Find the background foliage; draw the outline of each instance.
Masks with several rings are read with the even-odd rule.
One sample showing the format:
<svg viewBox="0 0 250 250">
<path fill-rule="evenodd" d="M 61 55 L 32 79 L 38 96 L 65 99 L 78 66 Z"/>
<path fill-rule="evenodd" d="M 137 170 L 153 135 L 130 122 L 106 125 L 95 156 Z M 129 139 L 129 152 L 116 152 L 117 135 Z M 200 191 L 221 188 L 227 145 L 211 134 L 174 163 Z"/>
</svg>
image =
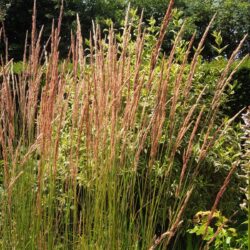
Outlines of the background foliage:
<svg viewBox="0 0 250 250">
<path fill-rule="evenodd" d="M 245 33 L 250 33 L 250 2 L 247 0 L 207 0 L 203 1 L 199 0 L 175 0 L 175 7 L 180 10 L 179 17 L 183 19 L 187 19 L 187 36 L 191 34 L 194 30 L 197 30 L 196 40 L 199 41 L 203 31 L 215 12 L 217 12 L 217 16 L 212 29 L 220 30 L 225 42 L 228 46 L 225 51 L 225 55 L 230 55 Z M 89 37 L 89 33 L 92 25 L 92 19 L 102 21 L 110 18 L 118 28 L 123 20 L 125 10 L 126 10 L 129 1 L 132 8 L 137 8 L 140 12 L 144 9 L 144 19 L 147 23 L 152 15 L 156 20 L 156 24 L 159 25 L 168 5 L 168 1 L 164 0 L 134 0 L 130 1 L 124 0 L 64 0 L 64 20 L 62 30 L 63 39 L 64 46 L 70 38 L 70 30 L 75 28 L 75 16 L 78 12 L 83 26 L 82 30 L 85 37 Z M 22 53 L 23 40 L 25 39 L 26 30 L 30 30 L 33 0 L 1 0 L 1 19 L 5 18 L 6 31 L 9 38 L 11 53 L 17 60 Z M 49 29 L 52 19 L 57 18 L 59 10 L 60 0 L 37 0 L 38 12 L 38 25 L 44 24 L 45 30 L 45 38 L 49 36 Z M 211 46 L 214 37 L 209 34 L 206 44 L 206 48 L 203 52 L 204 56 L 209 59 L 214 57 L 215 53 Z M 249 53 L 250 49 L 250 39 L 248 38 L 242 49 L 241 54 Z M 170 42 L 165 40 L 165 48 L 170 48 Z M 62 46 L 62 54 L 66 53 L 67 47 Z M 6 15 L 2 14 L 7 11 Z"/>
</svg>

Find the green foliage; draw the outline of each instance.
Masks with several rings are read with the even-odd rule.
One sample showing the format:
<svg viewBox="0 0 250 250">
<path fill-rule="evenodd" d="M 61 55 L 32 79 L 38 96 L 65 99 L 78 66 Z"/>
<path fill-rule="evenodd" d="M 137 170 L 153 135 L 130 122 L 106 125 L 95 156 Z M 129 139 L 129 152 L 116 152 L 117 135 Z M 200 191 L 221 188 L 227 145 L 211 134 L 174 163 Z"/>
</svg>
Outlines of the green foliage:
<svg viewBox="0 0 250 250">
<path fill-rule="evenodd" d="M 208 217 L 211 212 L 209 211 L 201 211 L 197 213 L 196 214 L 194 218 L 195 224 L 194 228 L 188 230 L 187 232 L 191 234 L 195 234 L 198 236 L 202 236 L 204 241 L 209 242 L 209 246 L 213 242 L 214 249 L 229 249 L 233 246 L 232 242 L 234 241 L 237 236 L 236 229 L 232 227 L 228 227 L 227 222 L 228 224 L 228 219 L 219 212 L 221 211 L 216 211 L 211 219 L 213 220 L 213 227 L 209 226 L 207 228 Z"/>
<path fill-rule="evenodd" d="M 192 34 L 197 29 L 197 41 L 201 38 L 202 33 L 207 24 L 215 13 L 218 13 L 213 26 L 215 30 L 219 30 L 222 36 L 227 43 L 224 51 L 228 57 L 232 53 L 233 49 L 246 33 L 250 33 L 250 25 L 248 20 L 250 19 L 250 4 L 248 0 L 242 0 L 238 1 L 230 0 L 212 1 L 208 0 L 204 1 L 196 0 L 188 1 L 190 0 L 179 0 L 175 1 L 175 5 L 179 10 L 183 11 L 182 19 L 187 20 L 187 34 Z M 154 1 L 150 0 L 141 1 L 137 0 L 132 1 L 133 5 L 138 7 L 141 11 L 143 8 L 147 18 L 153 15 L 158 21 L 164 14 L 164 5 L 167 5 L 166 1 L 158 0 Z M 213 58 L 216 54 L 210 44 L 213 44 L 213 38 L 211 34 L 206 41 L 206 48 L 203 52 L 204 57 L 209 59 Z M 249 53 L 249 45 L 250 41 L 249 37 L 242 50 L 242 54 Z"/>
<path fill-rule="evenodd" d="M 246 0 L 233 1 L 235 0 L 210 1 L 190 0 L 175 0 L 175 6 L 181 14 L 178 18 L 181 20 L 186 20 L 186 35 L 185 39 L 197 30 L 196 42 L 200 39 L 203 31 L 216 11 L 217 15 L 214 25 L 214 29 L 220 31 L 222 36 L 227 43 L 220 48 L 228 56 L 230 55 L 245 33 L 250 33 L 250 27 L 249 23 L 250 15 L 250 2 Z M 67 45 L 70 39 L 70 31 L 76 27 L 75 17 L 78 12 L 83 26 L 82 29 L 84 37 L 89 38 L 89 34 L 92 26 L 92 20 L 98 20 L 100 24 L 105 25 L 105 20 L 110 19 L 118 30 L 121 26 L 121 23 L 129 1 L 132 8 L 138 9 L 139 14 L 143 9 L 145 24 L 153 15 L 156 21 L 156 27 L 160 23 L 168 5 L 168 1 L 162 0 L 134 0 L 130 1 L 124 0 L 117 0 L 113 1 L 105 0 L 88 0 L 84 1 L 78 0 L 66 0 L 64 3 L 64 20 L 62 28 L 62 41 L 61 52 L 64 57 L 67 52 Z M 23 52 L 23 45 L 20 41 L 25 39 L 26 30 L 30 29 L 31 16 L 33 3 L 33 0 L 12 0 L 6 16 L 6 29 L 10 45 L 10 55 L 18 60 L 20 59 Z M 49 36 L 52 19 L 57 19 L 59 12 L 60 0 L 37 0 L 38 13 L 38 17 L 37 21 L 40 27 L 44 24 L 44 33 L 45 41 Z M 214 48 L 210 45 L 213 44 L 213 36 L 209 35 L 206 42 L 206 48 L 203 52 L 204 57 L 210 59 L 216 56 L 218 47 Z M 240 54 L 243 55 L 249 52 L 249 37 Z M 170 42 L 172 35 L 170 39 L 166 39 L 163 46 L 164 50 L 168 50 L 172 47 Z M 4 16 L 6 11 L 5 2 L 1 2 L 3 6 L 1 9 L 3 13 L 0 16 Z M 177 20 L 172 22 L 179 22 Z"/>
<path fill-rule="evenodd" d="M 222 40 L 221 31 L 217 32 L 215 31 L 211 34 L 214 36 L 215 40 L 216 46 L 212 45 L 212 47 L 216 52 L 219 55 L 221 55 L 224 50 L 229 46 L 227 45 L 223 47 L 221 47 L 222 43 Z M 215 58 L 218 59 L 218 56 Z"/>
<path fill-rule="evenodd" d="M 188 233 L 193 234 L 197 236 L 201 236 L 203 242 L 205 242 L 205 249 L 223 249 L 227 250 L 232 249 L 230 250 L 237 249 L 247 249 L 247 246 L 245 237 L 246 231 L 242 234 L 242 232 L 238 233 L 236 229 L 230 225 L 230 220 L 223 216 L 220 211 L 216 211 L 211 218 L 213 226 L 207 226 L 208 217 L 211 211 L 201 211 L 196 213 L 193 220 L 194 226 L 192 229 L 187 230 Z"/>
<path fill-rule="evenodd" d="M 228 98 L 226 104 L 222 108 L 224 113 L 231 117 L 238 113 L 242 109 L 250 105 L 249 95 L 250 87 L 250 60 L 248 57 L 237 70 L 230 82 L 227 89 Z M 217 55 L 214 60 L 204 63 L 204 74 L 200 80 L 206 82 L 211 78 L 218 76 L 221 72 L 223 68 L 226 64 L 226 60 L 221 55 Z"/>
<path fill-rule="evenodd" d="M 200 37 L 202 31 L 211 17 L 212 17 L 214 13 L 217 13 L 216 19 L 214 23 L 214 29 L 220 30 L 223 38 L 227 43 L 228 47 L 225 50 L 227 56 L 231 55 L 233 49 L 246 33 L 249 33 L 250 27 L 249 22 L 250 16 L 250 5 L 249 1 L 245 0 L 236 1 L 232 0 L 212 1 L 202 1 L 198 0 L 190 1 L 184 1 L 185 3 L 184 12 L 187 17 L 190 18 L 193 25 L 198 31 L 198 36 Z M 211 50 L 208 43 L 212 43 L 211 42 L 213 38 L 208 36 L 206 51 L 204 53 L 205 57 L 211 58 L 214 56 L 213 49 Z M 249 38 L 243 49 L 242 53 L 249 53 Z"/>
<path fill-rule="evenodd" d="M 235 87 L 230 99 L 229 98 L 228 107 L 229 107 L 228 114 L 232 115 L 236 113 L 240 110 L 245 107 L 248 107 L 250 104 L 249 94 L 250 92 L 250 59 L 248 58 L 241 66 L 237 71 L 235 75 L 234 76 L 232 81 Z"/>
</svg>

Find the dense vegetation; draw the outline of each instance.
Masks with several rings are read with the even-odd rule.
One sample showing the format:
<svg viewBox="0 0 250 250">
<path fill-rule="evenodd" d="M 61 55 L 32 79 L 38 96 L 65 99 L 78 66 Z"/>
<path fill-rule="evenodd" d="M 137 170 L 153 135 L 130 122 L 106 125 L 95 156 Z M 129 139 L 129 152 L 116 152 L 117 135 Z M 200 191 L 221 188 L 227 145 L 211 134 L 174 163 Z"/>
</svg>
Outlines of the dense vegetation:
<svg viewBox="0 0 250 250">
<path fill-rule="evenodd" d="M 248 239 L 247 229 L 248 197 L 247 182 L 249 170 L 249 141 L 250 111 L 245 108 L 249 105 L 249 81 L 250 63 L 246 53 L 249 48 L 249 38 L 243 35 L 250 29 L 247 19 L 249 7 L 248 1 L 206 1 L 201 5 L 201 1 L 177 1 L 175 10 L 171 1 L 166 12 L 165 1 L 131 1 L 131 8 L 127 8 L 127 1 L 66 1 L 59 15 L 60 3 L 56 1 L 37 1 L 38 14 L 33 8 L 32 23 L 27 13 L 32 13 L 32 1 L 28 1 L 14 0 L 2 2 L 0 16 L 7 23 L 0 30 L 1 47 L 0 92 L 0 249 L 7 249 L 201 249 L 247 249 Z M 230 11 L 233 7 L 236 11 L 245 11 L 246 17 L 241 14 L 231 16 Z M 236 22 L 233 33 L 224 22 Z M 25 42 L 25 31 L 28 26 L 32 29 Z M 92 17 L 99 21 L 91 28 Z M 49 23 L 56 15 L 60 16 L 53 24 Z M 25 17 L 18 21 L 15 12 Z M 215 8 L 224 12 L 218 11 L 217 17 L 213 16 Z M 144 14 L 139 15 L 144 7 Z"/>
</svg>

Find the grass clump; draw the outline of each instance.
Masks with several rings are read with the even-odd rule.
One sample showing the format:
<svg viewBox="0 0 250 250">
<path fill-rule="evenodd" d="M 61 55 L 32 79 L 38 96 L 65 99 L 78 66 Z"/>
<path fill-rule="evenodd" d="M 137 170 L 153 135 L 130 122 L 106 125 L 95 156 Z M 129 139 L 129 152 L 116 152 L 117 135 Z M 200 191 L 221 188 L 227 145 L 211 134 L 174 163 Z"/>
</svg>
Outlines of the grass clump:
<svg viewBox="0 0 250 250">
<path fill-rule="evenodd" d="M 173 0 L 169 6 L 150 51 L 147 38 L 153 39 L 149 29 L 143 25 L 142 18 L 136 19 L 128 10 L 122 34 L 117 34 L 111 26 L 105 36 L 98 25 L 93 25 L 93 32 L 89 40 L 89 47 L 84 50 L 80 24 L 77 18 L 77 33 L 72 35 L 68 58 L 61 64 L 59 56 L 60 31 L 62 16 L 62 10 L 57 26 L 53 23 L 50 39 L 44 48 L 41 43 L 42 31 L 36 31 L 36 9 L 34 8 L 33 22 L 30 46 L 26 40 L 22 71 L 13 75 L 12 60 L 2 59 L 0 75 L 1 79 L 0 100 L 1 114 L 0 131 L 1 153 L 1 200 L 0 245 L 4 249 L 154 249 L 158 247 L 174 249 L 176 239 L 182 225 L 185 211 L 196 188 L 206 158 L 218 140 L 226 134 L 233 120 L 222 119 L 219 108 L 225 99 L 224 90 L 239 65 L 242 61 L 237 64 L 233 71 L 229 71 L 245 38 L 241 41 L 219 77 L 210 84 L 194 84 L 199 78 L 203 62 L 200 53 L 213 20 L 208 26 L 192 57 L 191 54 L 195 33 L 189 42 L 181 40 L 185 27 L 185 22 L 176 35 L 169 55 L 162 55 L 161 47 L 172 13 Z M 217 196 L 211 214 L 215 211 L 222 193 L 236 167 L 234 164 Z"/>
</svg>

